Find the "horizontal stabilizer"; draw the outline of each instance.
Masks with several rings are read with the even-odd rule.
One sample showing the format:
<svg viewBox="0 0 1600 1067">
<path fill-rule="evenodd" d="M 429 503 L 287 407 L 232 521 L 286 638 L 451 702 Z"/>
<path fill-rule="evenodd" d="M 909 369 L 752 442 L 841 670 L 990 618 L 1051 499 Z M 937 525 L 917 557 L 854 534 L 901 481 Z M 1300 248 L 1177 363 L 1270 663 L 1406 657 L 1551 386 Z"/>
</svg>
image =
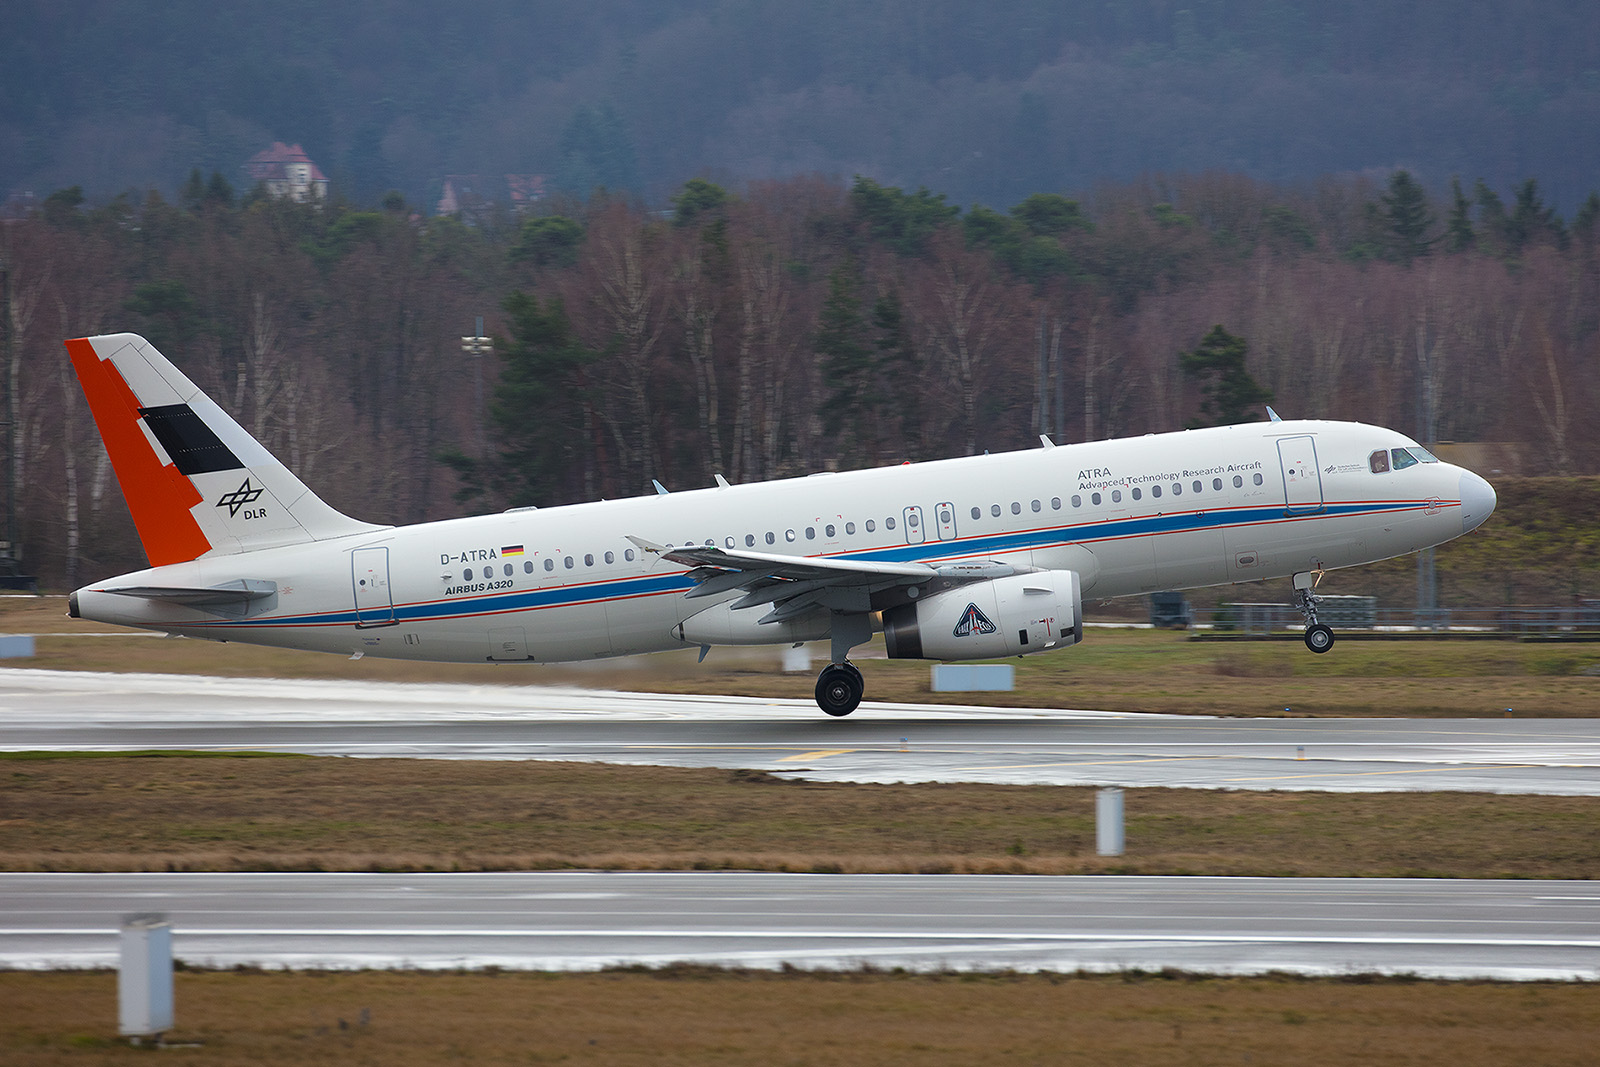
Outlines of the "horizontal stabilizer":
<svg viewBox="0 0 1600 1067">
<path fill-rule="evenodd" d="M 250 614 L 252 605 L 276 596 L 278 589 L 277 583 L 269 580 L 240 578 L 212 587 L 134 586 L 102 589 L 104 593 L 155 600 L 195 607 L 213 614 L 241 617 Z"/>
</svg>

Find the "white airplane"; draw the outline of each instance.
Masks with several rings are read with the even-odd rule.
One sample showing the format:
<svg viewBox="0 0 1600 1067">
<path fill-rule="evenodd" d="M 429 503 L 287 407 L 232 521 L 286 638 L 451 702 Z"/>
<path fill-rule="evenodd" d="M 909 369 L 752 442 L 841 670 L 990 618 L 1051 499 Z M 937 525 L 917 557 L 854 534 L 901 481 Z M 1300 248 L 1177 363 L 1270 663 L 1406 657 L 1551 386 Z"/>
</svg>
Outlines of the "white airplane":
<svg viewBox="0 0 1600 1067">
<path fill-rule="evenodd" d="M 863 680 L 847 654 L 881 630 L 889 658 L 987 659 L 1067 648 L 1083 638 L 1082 599 L 1290 577 L 1311 651 L 1328 652 L 1335 635 L 1317 620 L 1315 585 L 1325 571 L 1381 560 L 1449 541 L 1483 524 L 1496 505 L 1495 490 L 1475 473 L 1441 462 L 1399 432 L 1345 421 L 1275 421 L 1064 446 L 898 466 L 735 486 L 718 475 L 715 488 L 537 509 L 395 527 L 358 522 L 324 503 L 148 342 L 129 333 L 65 341 L 152 567 L 81 587 L 70 596 L 70 616 L 209 639 L 405 659 L 475 662 L 556 662 L 697 647 L 831 640 L 831 661 L 817 678 L 816 702 L 830 716 L 850 714 L 863 697 Z"/>
</svg>

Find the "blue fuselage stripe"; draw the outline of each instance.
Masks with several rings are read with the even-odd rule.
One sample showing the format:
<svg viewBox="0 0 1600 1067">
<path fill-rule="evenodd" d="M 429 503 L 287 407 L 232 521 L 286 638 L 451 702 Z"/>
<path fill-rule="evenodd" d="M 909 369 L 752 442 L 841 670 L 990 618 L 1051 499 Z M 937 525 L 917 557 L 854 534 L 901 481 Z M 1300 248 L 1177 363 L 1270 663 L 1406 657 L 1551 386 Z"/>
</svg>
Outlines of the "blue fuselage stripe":
<svg viewBox="0 0 1600 1067">
<path fill-rule="evenodd" d="M 1328 504 L 1312 512 L 1289 512 L 1280 504 L 1101 520 L 1040 529 L 939 540 L 839 554 L 829 557 L 863 562 L 934 563 L 944 560 L 998 555 L 1077 544 L 1086 546 L 1138 537 L 1178 534 L 1335 517 L 1347 518 L 1412 511 L 1439 505 L 1437 501 L 1393 501 Z M 686 592 L 695 585 L 683 572 L 655 576 L 605 579 L 586 583 L 518 590 L 486 596 L 363 608 L 359 617 L 355 610 L 286 616 L 269 616 L 210 624 L 219 629 L 351 625 L 380 618 L 401 623 L 445 621 L 476 616 L 597 604 L 617 600 Z"/>
</svg>

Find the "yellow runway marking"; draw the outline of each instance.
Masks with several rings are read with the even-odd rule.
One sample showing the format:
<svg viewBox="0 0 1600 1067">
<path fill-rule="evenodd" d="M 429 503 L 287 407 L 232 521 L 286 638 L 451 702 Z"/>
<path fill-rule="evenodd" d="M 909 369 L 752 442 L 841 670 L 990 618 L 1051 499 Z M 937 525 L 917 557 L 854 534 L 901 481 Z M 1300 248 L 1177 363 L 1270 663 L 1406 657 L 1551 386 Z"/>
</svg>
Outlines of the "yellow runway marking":
<svg viewBox="0 0 1600 1067">
<path fill-rule="evenodd" d="M 957 768 L 956 771 L 977 771 L 1025 769 L 1033 769 L 1053 767 L 1117 765 L 1147 763 L 1178 762 L 1213 759 L 1217 757 L 1204 756 L 1191 757 L 1157 757 L 1132 759 L 1057 761 L 1038 763 L 1008 765 L 985 765 Z"/>
<path fill-rule="evenodd" d="M 1475 770 L 1526 769 L 1537 765 L 1506 765 L 1482 764 L 1389 771 L 1359 771 L 1317 774 L 1303 774 L 1280 776 L 1267 776 L 1225 779 L 1232 782 L 1267 781 L 1279 781 L 1335 777 L 1370 777 L 1419 774 L 1458 773 L 1468 766 Z"/>
<path fill-rule="evenodd" d="M 838 749 L 834 750 L 821 750 L 797 754 L 780 758 L 776 762 L 786 762 L 825 758 L 830 756 L 853 753 L 854 749 Z"/>
</svg>

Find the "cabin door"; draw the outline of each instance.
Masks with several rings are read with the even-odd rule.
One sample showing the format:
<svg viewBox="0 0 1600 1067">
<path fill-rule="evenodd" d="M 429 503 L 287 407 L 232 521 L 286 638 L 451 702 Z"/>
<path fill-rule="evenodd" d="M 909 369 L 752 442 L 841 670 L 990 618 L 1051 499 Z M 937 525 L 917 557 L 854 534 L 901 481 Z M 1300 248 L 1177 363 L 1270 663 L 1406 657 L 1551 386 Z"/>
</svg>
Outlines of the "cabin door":
<svg viewBox="0 0 1600 1067">
<path fill-rule="evenodd" d="M 1284 487 L 1287 514 L 1304 514 L 1320 511 L 1324 506 L 1322 485 L 1317 463 L 1314 438 L 1308 435 L 1279 439 L 1278 446 Z"/>
</svg>

